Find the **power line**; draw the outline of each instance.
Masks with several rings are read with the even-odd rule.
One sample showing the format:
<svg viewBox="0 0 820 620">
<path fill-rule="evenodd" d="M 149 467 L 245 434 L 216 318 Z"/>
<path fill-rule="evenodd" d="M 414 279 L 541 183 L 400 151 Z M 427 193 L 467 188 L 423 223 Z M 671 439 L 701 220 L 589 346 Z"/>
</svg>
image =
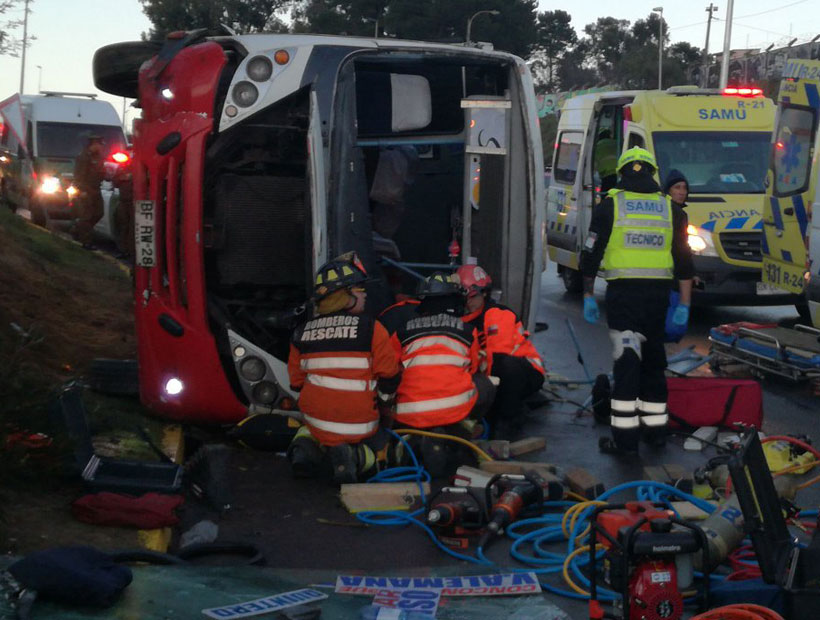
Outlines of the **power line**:
<svg viewBox="0 0 820 620">
<path fill-rule="evenodd" d="M 772 31 L 740 23 L 733 19 L 732 21 L 733 25 L 735 25 L 749 29 L 755 30 L 769 34 L 777 35 L 783 37 L 787 37 L 792 35 L 790 35 L 774 31 Z M 717 17 L 712 17 L 717 21 L 721 21 L 725 22 L 725 20 Z"/>
<path fill-rule="evenodd" d="M 778 11 L 792 6 L 806 2 L 808 0 L 798 0 L 789 4 L 783 5 L 776 8 L 756 13 L 738 16 L 734 19 L 742 18 L 751 17 L 765 14 Z"/>
</svg>

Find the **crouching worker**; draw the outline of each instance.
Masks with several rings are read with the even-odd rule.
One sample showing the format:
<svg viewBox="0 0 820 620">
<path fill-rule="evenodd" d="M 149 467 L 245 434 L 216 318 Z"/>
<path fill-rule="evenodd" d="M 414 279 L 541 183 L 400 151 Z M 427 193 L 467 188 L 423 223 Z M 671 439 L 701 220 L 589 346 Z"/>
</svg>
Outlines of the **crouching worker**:
<svg viewBox="0 0 820 620">
<path fill-rule="evenodd" d="M 466 299 L 464 321 L 476 329 L 487 361 L 486 372 L 500 380 L 495 399 L 487 416 L 493 438 L 513 434 L 519 425 L 524 412 L 524 400 L 534 394 L 542 387 L 545 376 L 544 364 L 517 315 L 510 309 L 497 303 L 488 296 L 493 280 L 479 265 L 463 265 L 455 273 Z"/>
<path fill-rule="evenodd" d="M 459 286 L 445 273 L 437 272 L 422 283 L 418 292 L 419 303 L 396 330 L 394 340 L 400 348 L 403 371 L 398 390 L 395 418 L 396 425 L 469 439 L 476 423 L 484 414 L 494 397 L 494 387 L 488 378 L 479 371 L 479 343 L 474 328 L 461 320 L 463 301 Z M 423 436 L 414 438 L 410 445 L 417 448 L 425 467 L 434 478 L 444 476 L 464 461 L 464 454 L 458 444 L 452 441 Z"/>
<path fill-rule="evenodd" d="M 377 471 L 377 453 L 386 454 L 387 433 L 379 433 L 380 410 L 390 410 L 400 377 L 400 369 L 396 352 L 384 327 L 377 321 L 364 313 L 366 294 L 362 285 L 369 280 L 363 266 L 354 253 L 348 253 L 328 262 L 317 273 L 314 292 L 315 316 L 294 330 L 288 365 L 291 388 L 300 392 L 299 403 L 305 422 L 290 445 L 288 455 L 294 475 L 299 477 L 332 476 L 335 483 L 349 483 L 365 479 Z"/>
</svg>

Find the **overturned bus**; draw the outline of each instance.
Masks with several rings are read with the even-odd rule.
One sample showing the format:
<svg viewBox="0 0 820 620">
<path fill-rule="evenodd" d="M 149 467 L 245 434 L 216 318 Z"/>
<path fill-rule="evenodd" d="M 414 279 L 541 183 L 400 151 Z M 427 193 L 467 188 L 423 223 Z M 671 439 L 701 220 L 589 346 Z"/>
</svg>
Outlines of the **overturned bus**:
<svg viewBox="0 0 820 620">
<path fill-rule="evenodd" d="M 137 98 L 143 113 L 134 130 L 134 186 L 137 239 L 135 284 L 140 392 L 144 404 L 161 415 L 181 421 L 232 424 L 251 414 L 293 408 L 286 367 L 290 332 L 309 310 L 313 271 L 332 256 L 354 249 L 377 280 L 368 287 L 368 305 L 375 312 L 415 289 L 419 277 L 475 260 L 491 272 L 499 299 L 520 314 L 526 326 L 534 323 L 542 267 L 543 161 L 531 76 L 522 60 L 510 54 L 469 47 L 395 40 L 306 35 L 258 35 L 207 37 L 202 32 L 172 33 L 165 42 L 127 42 L 100 48 L 93 59 L 96 86 L 114 95 Z"/>
</svg>

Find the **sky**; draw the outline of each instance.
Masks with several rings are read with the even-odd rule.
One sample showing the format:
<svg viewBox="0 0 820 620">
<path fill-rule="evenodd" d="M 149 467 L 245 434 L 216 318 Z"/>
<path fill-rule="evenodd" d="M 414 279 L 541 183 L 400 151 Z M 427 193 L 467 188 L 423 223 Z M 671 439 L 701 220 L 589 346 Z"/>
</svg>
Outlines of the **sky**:
<svg viewBox="0 0 820 620">
<path fill-rule="evenodd" d="M 137 39 L 151 27 L 138 0 L 31 0 L 28 33 L 37 37 L 28 48 L 26 58 L 25 93 L 36 93 L 38 89 L 99 94 L 100 98 L 111 101 L 122 117 L 123 100 L 97 91 L 92 82 L 91 63 L 95 49 L 111 43 Z M 807 40 L 820 33 L 820 0 L 735 0 L 732 48 L 765 47 L 771 43 L 786 44 L 791 36 Z M 539 11 L 562 9 L 572 15 L 572 24 L 581 35 L 584 26 L 602 16 L 611 16 L 632 22 L 646 17 L 654 7 L 661 6 L 664 0 L 630 0 L 613 3 L 609 0 L 539 1 Z M 688 41 L 701 49 L 705 43 L 707 1 L 691 2 L 667 0 L 663 15 L 669 26 L 671 42 Z M 0 101 L 19 90 L 21 59 L 0 55 Z M 721 51 L 723 43 L 727 0 L 713 0 L 718 7 L 711 29 L 710 51 Z M 22 9 L 9 12 L 0 19 L 22 17 Z M 126 111 L 126 125 L 139 113 L 129 107 Z"/>
</svg>

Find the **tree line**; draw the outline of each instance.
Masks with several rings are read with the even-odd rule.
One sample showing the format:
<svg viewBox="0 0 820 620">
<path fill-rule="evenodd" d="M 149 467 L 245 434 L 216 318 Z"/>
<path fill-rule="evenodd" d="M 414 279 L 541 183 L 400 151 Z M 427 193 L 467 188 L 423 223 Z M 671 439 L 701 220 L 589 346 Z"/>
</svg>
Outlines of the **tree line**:
<svg viewBox="0 0 820 620">
<path fill-rule="evenodd" d="M 572 27 L 570 14 L 563 10 L 537 11 L 537 0 L 139 0 L 153 28 L 143 38 L 163 38 L 168 32 L 200 28 L 224 33 L 226 28 L 238 33 L 283 32 L 375 36 L 454 43 L 465 41 L 468 20 L 479 11 L 498 11 L 497 15 L 486 13 L 473 19 L 470 39 L 491 42 L 496 49 L 508 51 L 528 60 L 538 90 L 552 92 L 579 89 L 604 84 L 626 89 L 657 88 L 658 44 L 659 27 L 664 41 L 663 87 L 686 83 L 687 73 L 702 62 L 701 51 L 685 41 L 668 46 L 668 28 L 655 13 L 633 23 L 612 17 L 602 17 L 584 27 L 581 38 Z"/>
</svg>

